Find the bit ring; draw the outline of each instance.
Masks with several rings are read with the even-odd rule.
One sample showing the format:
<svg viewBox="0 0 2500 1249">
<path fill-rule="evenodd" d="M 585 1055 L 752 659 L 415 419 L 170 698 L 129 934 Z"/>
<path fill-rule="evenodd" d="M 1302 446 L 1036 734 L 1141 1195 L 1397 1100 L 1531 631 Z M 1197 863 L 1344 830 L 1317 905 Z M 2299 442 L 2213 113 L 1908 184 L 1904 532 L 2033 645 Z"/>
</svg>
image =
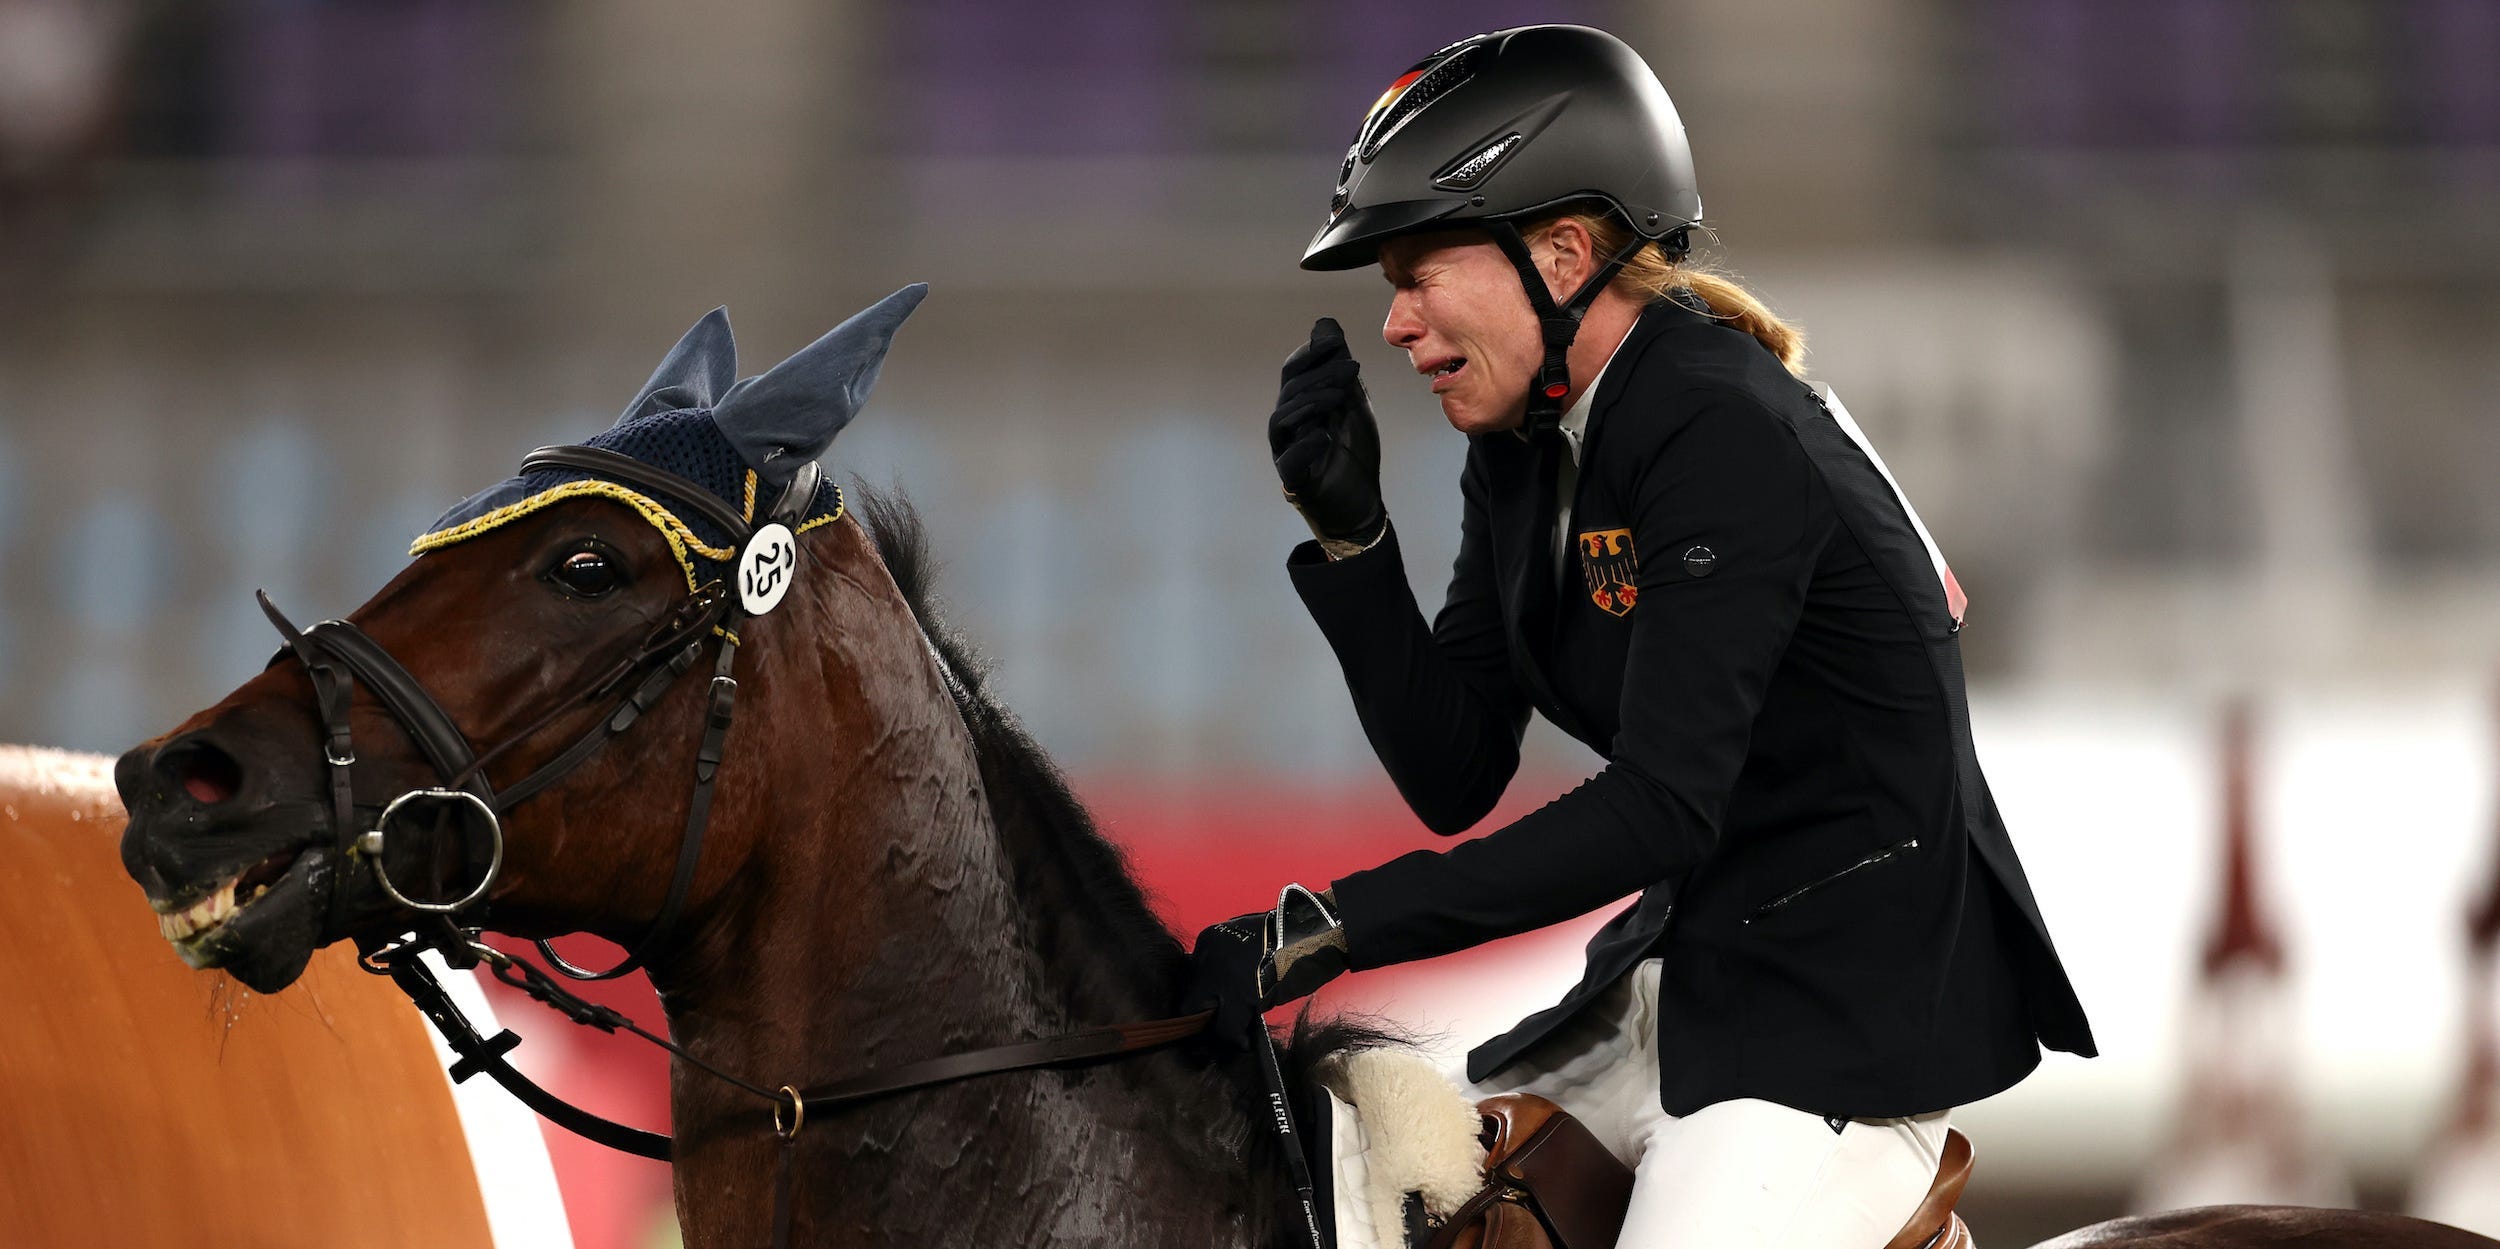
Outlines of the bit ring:
<svg viewBox="0 0 2500 1249">
<path fill-rule="evenodd" d="M 785 1142 L 794 1139 L 804 1125 L 805 1100 L 793 1086 L 784 1085 L 777 1091 L 787 1096 L 788 1113 L 785 1119 L 785 1104 L 778 1099 L 774 1102 L 772 1111 L 774 1130 Z"/>
</svg>

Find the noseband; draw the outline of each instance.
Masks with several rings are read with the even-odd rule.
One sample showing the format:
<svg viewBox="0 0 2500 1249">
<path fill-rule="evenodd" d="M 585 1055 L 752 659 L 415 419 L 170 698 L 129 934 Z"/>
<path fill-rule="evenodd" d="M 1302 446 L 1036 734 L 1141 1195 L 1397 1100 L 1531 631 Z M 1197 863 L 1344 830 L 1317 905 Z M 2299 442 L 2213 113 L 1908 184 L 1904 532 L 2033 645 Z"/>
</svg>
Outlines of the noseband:
<svg viewBox="0 0 2500 1249">
<path fill-rule="evenodd" d="M 585 763 L 610 739 L 626 731 L 697 663 L 709 637 L 719 638 L 690 801 L 675 871 L 659 911 L 618 964 L 597 972 L 572 965 L 543 940 L 536 944 L 551 966 L 574 979 L 605 980 L 636 970 L 663 943 L 682 912 L 701 854 L 716 778 L 735 708 L 737 685 L 733 671 L 742 601 L 716 580 L 696 588 L 626 657 L 594 676 L 523 729 L 480 754 L 439 701 L 379 643 L 351 622 L 329 619 L 298 630 L 264 593 L 257 600 L 294 655 L 304 663 L 312 683 L 330 781 L 336 851 L 343 861 L 364 860 L 386 896 L 458 933 L 461 917 L 474 918 L 499 873 L 503 857 L 502 818 Z M 757 534 L 797 524 L 816 494 L 822 471 L 813 461 L 803 466 L 767 514 L 767 526 L 755 527 L 697 483 L 629 456 L 585 445 L 539 448 L 523 460 L 521 475 L 551 469 L 584 471 L 673 499 L 723 530 L 742 554 Z M 390 877 L 383 854 L 393 833 L 409 829 L 407 817 L 429 810 L 473 813 L 487 841 L 486 864 L 475 884 L 452 901 L 420 901 Z M 359 681 L 405 731 L 438 778 L 438 785 L 406 791 L 382 806 L 367 828 L 353 797 L 352 770 L 356 762 L 348 711 Z M 486 774 L 486 765 L 581 706 L 604 701 L 608 704 L 592 727 L 559 753 L 499 794 Z"/>
</svg>

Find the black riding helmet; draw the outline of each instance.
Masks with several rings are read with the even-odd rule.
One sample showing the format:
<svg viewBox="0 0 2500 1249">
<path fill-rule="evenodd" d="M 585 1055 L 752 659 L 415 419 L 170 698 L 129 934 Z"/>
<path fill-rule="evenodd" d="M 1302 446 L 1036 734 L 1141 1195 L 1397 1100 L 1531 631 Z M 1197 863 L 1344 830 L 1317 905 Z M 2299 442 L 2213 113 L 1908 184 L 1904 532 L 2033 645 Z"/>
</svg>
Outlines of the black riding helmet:
<svg viewBox="0 0 2500 1249">
<path fill-rule="evenodd" d="M 1656 242 L 1671 256 L 1681 256 L 1702 210 L 1682 122 L 1655 75 L 1637 53 L 1609 33 L 1578 25 L 1543 25 L 1502 30 L 1450 44 L 1404 73 L 1372 104 L 1342 165 L 1328 220 L 1305 250 L 1304 270 L 1340 270 L 1372 264 L 1383 240 L 1410 233 L 1468 227 L 1485 228 L 1517 267 L 1542 327 L 1546 361 L 1528 397 L 1531 426 L 1556 420 L 1569 383 L 1564 359 L 1588 305 L 1638 249 Z M 1557 306 L 1536 272 L 1516 223 L 1582 200 L 1602 204 L 1632 228 L 1635 238 L 1569 299 Z"/>
</svg>

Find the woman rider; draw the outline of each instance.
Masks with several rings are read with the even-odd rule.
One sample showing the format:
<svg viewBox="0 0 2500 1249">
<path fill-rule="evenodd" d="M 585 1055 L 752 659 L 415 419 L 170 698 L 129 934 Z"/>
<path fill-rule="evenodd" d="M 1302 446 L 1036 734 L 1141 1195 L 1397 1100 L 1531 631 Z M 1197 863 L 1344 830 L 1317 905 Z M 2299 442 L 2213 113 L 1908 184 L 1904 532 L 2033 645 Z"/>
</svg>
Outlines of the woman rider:
<svg viewBox="0 0 2500 1249">
<path fill-rule="evenodd" d="M 2089 1056 L 2095 1046 L 1974 757 L 1959 661 L 1960 593 L 1913 513 L 1844 411 L 1799 379 L 1800 337 L 1735 284 L 1691 268 L 1685 249 L 1701 210 L 1681 122 L 1651 70 L 1618 39 L 1586 27 L 1540 26 L 1493 33 L 1446 47 L 1399 79 L 1367 115 L 1304 268 L 1378 267 L 1393 289 L 1383 336 L 1426 375 L 1448 421 L 1468 437 L 1460 549 L 1444 604 L 1429 625 L 1418 610 L 1378 488 L 1378 434 L 1340 330 L 1324 319 L 1287 362 L 1268 437 L 1286 493 L 1316 534 L 1288 558 L 1292 581 L 1339 659 L 1368 738 L 1409 805 L 1435 833 L 1459 834 L 1488 813 L 1512 776 L 1531 709 L 1606 757 L 1604 770 L 1536 812 L 1444 852 L 1420 850 L 1338 880 L 1312 904 L 1216 926 L 1199 938 L 1196 998 L 1245 1035 L 1260 1010 L 1308 993 L 1333 974 L 1442 955 L 1641 896 L 1590 942 L 1585 976 L 1560 1002 L 1472 1052 L 1467 1069 L 1479 1092 L 1535 1091 L 1582 1118 L 1637 1174 L 1622 1246 L 1877 1248 L 1897 1233 L 1934 1178 L 1949 1111 L 2020 1081 L 2047 1046 Z"/>
</svg>

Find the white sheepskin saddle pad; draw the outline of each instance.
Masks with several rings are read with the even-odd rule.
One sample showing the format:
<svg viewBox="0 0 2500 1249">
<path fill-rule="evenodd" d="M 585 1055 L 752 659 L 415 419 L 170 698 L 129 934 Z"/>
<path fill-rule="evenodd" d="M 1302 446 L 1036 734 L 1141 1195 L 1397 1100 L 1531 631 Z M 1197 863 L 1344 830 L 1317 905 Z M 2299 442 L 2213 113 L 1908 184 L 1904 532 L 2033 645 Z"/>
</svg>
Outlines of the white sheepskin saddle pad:
<svg viewBox="0 0 2500 1249">
<path fill-rule="evenodd" d="M 1486 1154 L 1479 1138 L 1481 1123 L 1471 1098 L 1427 1059 L 1406 1050 L 1376 1048 L 1329 1059 L 1318 1072 L 1329 1101 L 1334 1226 L 1337 1249 L 1407 1249 L 1406 1210 L 1416 1200 L 1435 1222 L 1447 1217 L 1483 1186 Z"/>
</svg>

